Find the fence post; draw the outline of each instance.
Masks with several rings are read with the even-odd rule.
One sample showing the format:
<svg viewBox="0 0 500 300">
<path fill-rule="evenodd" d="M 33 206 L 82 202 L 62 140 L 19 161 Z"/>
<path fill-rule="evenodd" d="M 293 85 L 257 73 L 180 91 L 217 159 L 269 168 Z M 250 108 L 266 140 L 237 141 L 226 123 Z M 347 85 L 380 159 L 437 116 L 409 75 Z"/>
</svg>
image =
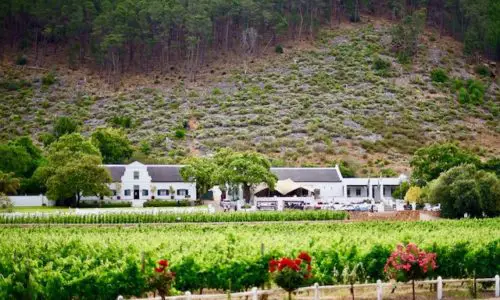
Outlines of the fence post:
<svg viewBox="0 0 500 300">
<path fill-rule="evenodd" d="M 437 299 L 440 300 L 442 299 L 443 295 L 443 286 L 442 277 L 440 276 L 438 276 L 437 281 Z"/>
<path fill-rule="evenodd" d="M 253 287 L 252 290 L 252 300 L 258 300 L 257 291 L 257 287 Z"/>
<path fill-rule="evenodd" d="M 498 275 L 496 275 L 495 278 L 495 297 L 500 297 L 500 276 Z"/>
<path fill-rule="evenodd" d="M 191 300 L 191 295 L 190 291 L 186 291 L 185 294 L 186 300 Z"/>
<path fill-rule="evenodd" d="M 377 300 L 382 300 L 383 291 L 382 288 L 383 288 L 382 283 L 380 279 L 378 279 L 377 282 Z"/>
<path fill-rule="evenodd" d="M 314 283 L 314 300 L 320 300 L 319 289 L 319 285 L 316 281 L 316 283 Z"/>
</svg>

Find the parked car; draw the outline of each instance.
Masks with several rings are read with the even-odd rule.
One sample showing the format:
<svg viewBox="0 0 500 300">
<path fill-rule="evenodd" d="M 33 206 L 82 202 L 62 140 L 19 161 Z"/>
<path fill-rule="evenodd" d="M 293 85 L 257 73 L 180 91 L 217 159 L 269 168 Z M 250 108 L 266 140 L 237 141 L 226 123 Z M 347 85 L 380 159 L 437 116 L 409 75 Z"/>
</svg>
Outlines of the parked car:
<svg viewBox="0 0 500 300">
<path fill-rule="evenodd" d="M 431 207 L 431 211 L 440 211 L 441 210 L 440 205 L 441 204 L 437 204 L 437 205 Z"/>
</svg>

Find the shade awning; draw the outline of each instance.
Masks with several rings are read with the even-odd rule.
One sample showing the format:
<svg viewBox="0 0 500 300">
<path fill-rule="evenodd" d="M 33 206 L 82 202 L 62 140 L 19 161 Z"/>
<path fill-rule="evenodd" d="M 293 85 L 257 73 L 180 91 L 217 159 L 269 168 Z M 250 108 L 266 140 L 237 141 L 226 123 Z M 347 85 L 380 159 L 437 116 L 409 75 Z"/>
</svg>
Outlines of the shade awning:
<svg viewBox="0 0 500 300">
<path fill-rule="evenodd" d="M 281 180 L 277 181 L 276 185 L 274 190 L 278 192 L 283 195 L 285 195 L 289 193 L 298 189 L 303 189 L 307 190 L 311 192 L 315 192 L 310 187 L 304 186 L 288 178 L 289 179 Z M 257 193 L 264 190 L 268 188 L 269 187 L 265 184 L 260 184 L 254 188 L 254 193 Z"/>
</svg>

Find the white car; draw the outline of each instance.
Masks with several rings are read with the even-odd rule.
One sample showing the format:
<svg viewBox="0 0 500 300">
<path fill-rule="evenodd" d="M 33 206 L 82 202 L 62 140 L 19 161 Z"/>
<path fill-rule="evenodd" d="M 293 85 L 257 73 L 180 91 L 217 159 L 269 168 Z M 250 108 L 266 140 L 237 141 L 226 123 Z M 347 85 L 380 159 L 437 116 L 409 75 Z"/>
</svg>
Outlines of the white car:
<svg viewBox="0 0 500 300">
<path fill-rule="evenodd" d="M 431 211 L 440 211 L 441 210 L 440 205 L 441 204 L 438 204 L 436 205 L 432 207 L 431 206 Z"/>
</svg>

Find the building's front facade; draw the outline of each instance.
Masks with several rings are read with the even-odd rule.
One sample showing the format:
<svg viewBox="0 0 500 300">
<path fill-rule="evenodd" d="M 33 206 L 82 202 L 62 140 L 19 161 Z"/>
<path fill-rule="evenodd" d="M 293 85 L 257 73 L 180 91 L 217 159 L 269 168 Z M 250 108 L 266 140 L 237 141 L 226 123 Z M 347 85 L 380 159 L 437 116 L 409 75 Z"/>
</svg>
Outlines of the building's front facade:
<svg viewBox="0 0 500 300">
<path fill-rule="evenodd" d="M 113 194 L 112 200 L 123 200 L 132 201 L 134 206 L 151 199 L 166 200 L 174 200 L 197 199 L 196 188 L 195 182 L 184 182 L 179 171 L 182 166 L 178 165 L 145 165 L 138 162 L 134 162 L 128 165 L 105 165 L 111 174 L 112 180 L 110 187 Z"/>
<path fill-rule="evenodd" d="M 278 178 L 277 188 L 272 192 L 264 186 L 255 187 L 253 191 L 256 199 L 261 199 L 278 197 L 294 199 L 298 197 L 332 203 L 336 202 L 345 204 L 371 200 L 390 204 L 392 200 L 392 191 L 406 179 L 405 175 L 395 178 L 343 178 L 338 166 L 327 168 L 271 168 L 271 170 Z M 112 177 L 110 188 L 113 194 L 111 200 L 121 200 L 132 201 L 134 206 L 140 206 L 144 202 L 151 199 L 172 200 L 197 199 L 196 182 L 184 182 L 180 174 L 181 165 L 146 165 L 136 162 L 126 165 L 105 165 Z M 242 201 L 242 189 L 232 196 Z"/>
<path fill-rule="evenodd" d="M 296 186 L 300 193 L 289 192 L 285 195 L 270 191 L 267 189 L 261 189 L 255 194 L 257 198 L 282 197 L 295 197 L 299 195 L 305 197 L 309 197 L 314 196 L 315 199 L 332 203 L 336 202 L 345 204 L 360 202 L 366 200 L 371 200 L 391 204 L 393 199 L 392 193 L 401 183 L 407 180 L 404 175 L 393 178 L 344 178 L 341 173 L 337 164 L 334 168 L 271 168 L 272 172 L 278 176 L 278 183 L 281 181 L 290 180 L 297 184 Z"/>
</svg>

